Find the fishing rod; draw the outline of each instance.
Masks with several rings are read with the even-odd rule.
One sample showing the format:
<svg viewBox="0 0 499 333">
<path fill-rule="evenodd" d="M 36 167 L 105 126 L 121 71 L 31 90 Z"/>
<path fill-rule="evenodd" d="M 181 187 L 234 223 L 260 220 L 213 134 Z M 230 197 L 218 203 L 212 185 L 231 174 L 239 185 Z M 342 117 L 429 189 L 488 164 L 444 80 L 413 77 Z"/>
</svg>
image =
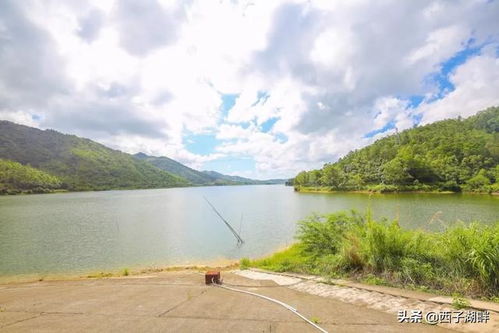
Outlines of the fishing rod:
<svg viewBox="0 0 499 333">
<path fill-rule="evenodd" d="M 233 234 L 237 240 L 238 245 L 240 245 L 244 243 L 243 239 L 238 234 L 229 223 L 229 222 L 224 219 L 223 217 L 211 203 L 204 195 L 203 197 L 213 210 L 221 219 L 230 230 Z"/>
</svg>

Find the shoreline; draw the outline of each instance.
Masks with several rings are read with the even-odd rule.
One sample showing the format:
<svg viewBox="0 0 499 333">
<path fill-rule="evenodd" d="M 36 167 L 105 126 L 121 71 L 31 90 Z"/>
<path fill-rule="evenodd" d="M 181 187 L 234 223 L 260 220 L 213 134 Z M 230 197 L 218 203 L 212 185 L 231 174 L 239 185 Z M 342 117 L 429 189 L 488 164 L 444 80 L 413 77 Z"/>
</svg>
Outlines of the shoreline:
<svg viewBox="0 0 499 333">
<path fill-rule="evenodd" d="M 0 275 L 0 284 L 11 284 L 28 283 L 44 281 L 67 281 L 93 279 L 114 278 L 132 276 L 138 276 L 153 273 L 184 271 L 207 271 L 212 270 L 227 271 L 235 269 L 239 269 L 241 260 L 245 258 L 233 259 L 220 258 L 191 264 L 168 265 L 155 267 L 141 266 L 130 267 L 125 266 L 118 268 L 72 272 L 26 273 L 7 275 Z M 296 243 L 284 245 L 256 258 L 263 259 L 279 252 L 287 250 Z"/>
<path fill-rule="evenodd" d="M 176 265 L 160 267 L 136 268 L 125 268 L 108 270 L 92 271 L 76 273 L 67 272 L 57 273 L 37 273 L 10 275 L 0 276 L 0 284 L 6 285 L 38 282 L 45 281 L 71 281 L 95 279 L 116 278 L 134 276 L 139 276 L 154 273 L 185 271 L 206 271 L 211 270 L 228 271 L 239 267 L 239 261 L 234 261 L 230 260 L 225 261 L 221 260 L 218 264 L 216 262 L 208 263 L 205 265 L 201 264 L 185 265 Z"/>
<path fill-rule="evenodd" d="M 478 195 L 486 195 L 499 196 L 499 192 L 483 192 L 463 191 L 459 192 L 447 191 L 435 191 L 413 190 L 405 190 L 384 192 L 369 190 L 330 190 L 325 187 L 295 187 L 293 191 L 300 193 L 323 193 L 327 194 L 342 193 L 372 194 L 429 194 L 455 194 Z"/>
<path fill-rule="evenodd" d="M 238 186 L 260 186 L 264 185 L 268 186 L 275 185 L 280 185 L 284 186 L 284 183 L 280 184 L 267 184 L 261 183 L 263 184 L 217 184 L 195 185 L 174 186 L 170 187 L 161 187 L 139 188 L 118 188 L 100 189 L 78 190 L 56 190 L 39 192 L 25 191 L 8 193 L 0 192 L 0 197 L 18 196 L 29 195 L 54 194 L 79 193 L 86 192 L 94 192 L 117 191 L 122 191 L 145 190 L 151 190 L 168 189 L 177 188 L 210 187 Z"/>
</svg>

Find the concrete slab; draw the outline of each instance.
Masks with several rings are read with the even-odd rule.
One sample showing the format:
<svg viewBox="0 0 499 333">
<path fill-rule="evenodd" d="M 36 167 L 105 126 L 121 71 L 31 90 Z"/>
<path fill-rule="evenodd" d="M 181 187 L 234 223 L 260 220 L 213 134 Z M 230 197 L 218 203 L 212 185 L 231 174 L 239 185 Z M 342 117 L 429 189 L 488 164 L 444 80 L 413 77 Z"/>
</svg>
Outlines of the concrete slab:
<svg viewBox="0 0 499 333">
<path fill-rule="evenodd" d="M 0 313 L 0 329 L 5 326 L 11 325 L 20 322 L 37 317 L 40 314 L 35 314 L 27 312 L 9 312 L 2 310 Z"/>
<path fill-rule="evenodd" d="M 204 332 L 208 331 L 227 332 L 317 332 L 314 328 L 289 311 L 278 305 L 253 296 L 205 285 L 203 274 L 190 271 L 161 273 L 141 278 L 129 277 L 106 279 L 87 279 L 68 281 L 54 281 L 20 284 L 0 285 L 0 332 L 103 332 L 129 332 Z M 270 280 L 254 280 L 224 272 L 223 277 L 229 283 L 248 287 L 239 287 L 278 299 L 295 307 L 306 316 L 319 322 L 326 329 L 337 332 L 400 332 L 401 328 L 405 331 L 442 332 L 446 330 L 422 324 L 400 326 L 393 315 L 328 298 L 308 294 L 282 286 Z"/>
</svg>

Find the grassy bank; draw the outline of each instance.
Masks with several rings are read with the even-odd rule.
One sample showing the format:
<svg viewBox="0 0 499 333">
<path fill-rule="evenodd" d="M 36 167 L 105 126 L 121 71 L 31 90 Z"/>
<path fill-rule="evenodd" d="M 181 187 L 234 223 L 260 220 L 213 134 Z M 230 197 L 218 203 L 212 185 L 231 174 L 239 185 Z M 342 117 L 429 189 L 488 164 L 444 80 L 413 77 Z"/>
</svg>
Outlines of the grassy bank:
<svg viewBox="0 0 499 333">
<path fill-rule="evenodd" d="M 256 260 L 242 259 L 241 267 L 256 267 L 279 272 L 287 271 L 291 272 L 316 274 L 333 278 L 346 277 L 369 283 L 390 285 L 415 289 L 437 291 L 444 294 L 456 294 L 491 299 L 497 301 L 499 297 L 499 221 L 491 226 L 474 223 L 469 225 L 459 224 L 437 233 L 415 230 L 407 230 L 400 228 L 397 221 L 373 221 L 369 214 L 363 216 L 353 212 L 343 212 L 324 216 L 313 216 L 300 222 L 297 236 L 298 242 L 286 250 L 277 253 L 267 258 Z"/>
</svg>

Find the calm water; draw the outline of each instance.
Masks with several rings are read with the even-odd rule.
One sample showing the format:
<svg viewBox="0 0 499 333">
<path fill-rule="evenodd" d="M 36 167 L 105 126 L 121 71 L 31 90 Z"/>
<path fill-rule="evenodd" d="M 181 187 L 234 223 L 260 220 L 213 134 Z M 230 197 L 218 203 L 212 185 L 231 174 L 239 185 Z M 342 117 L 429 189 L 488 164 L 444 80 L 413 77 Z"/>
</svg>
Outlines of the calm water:
<svg viewBox="0 0 499 333">
<path fill-rule="evenodd" d="M 365 194 L 344 193 L 338 194 L 296 194 L 291 187 L 274 185 L 270 186 L 242 186 L 183 188 L 151 190 L 115 191 L 0 197 L 0 275 L 91 272 L 101 270 L 186 264 L 211 263 L 221 259 L 237 259 L 243 257 L 259 257 L 292 243 L 296 227 L 296 221 L 315 212 L 324 213 L 353 208 L 364 211 L 368 204 L 369 196 Z M 371 206 L 375 217 L 400 218 L 401 225 L 408 228 L 439 229 L 442 222 L 481 220 L 488 223 L 499 220 L 499 197 L 482 195 L 392 194 L 371 196 Z M 207 197 L 241 234 L 246 243 L 241 248 L 237 247 L 234 237 L 204 201 L 203 196 Z"/>
</svg>

